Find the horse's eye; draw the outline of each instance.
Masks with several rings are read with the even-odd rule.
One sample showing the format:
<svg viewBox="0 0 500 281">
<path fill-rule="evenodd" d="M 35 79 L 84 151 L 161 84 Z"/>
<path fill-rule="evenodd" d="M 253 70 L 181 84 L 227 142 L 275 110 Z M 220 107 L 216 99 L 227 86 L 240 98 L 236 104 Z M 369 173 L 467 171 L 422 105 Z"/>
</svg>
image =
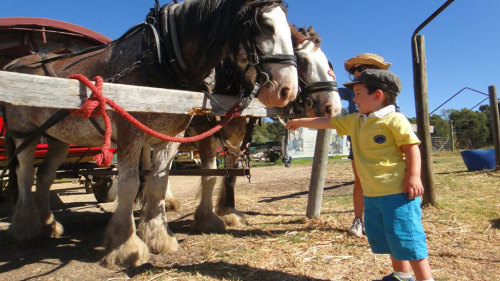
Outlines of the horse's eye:
<svg viewBox="0 0 500 281">
<path fill-rule="evenodd" d="M 244 65 L 248 64 L 248 60 L 247 57 L 242 57 L 240 60 L 240 64 L 243 64 Z"/>
<path fill-rule="evenodd" d="M 308 98 L 306 98 L 305 101 L 305 105 L 306 109 L 310 110 L 312 108 L 313 104 L 313 103 L 312 99 Z"/>
</svg>

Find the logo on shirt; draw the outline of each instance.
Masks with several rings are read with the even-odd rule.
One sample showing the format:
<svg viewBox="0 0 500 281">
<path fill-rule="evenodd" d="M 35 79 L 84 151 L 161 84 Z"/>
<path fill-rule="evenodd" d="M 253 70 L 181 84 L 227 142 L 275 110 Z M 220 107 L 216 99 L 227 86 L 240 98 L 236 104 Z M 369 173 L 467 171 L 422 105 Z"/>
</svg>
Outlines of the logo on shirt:
<svg viewBox="0 0 500 281">
<path fill-rule="evenodd" d="M 377 135 L 372 139 L 376 142 L 375 143 L 381 144 L 385 142 L 386 142 L 386 137 L 383 135 Z"/>
</svg>

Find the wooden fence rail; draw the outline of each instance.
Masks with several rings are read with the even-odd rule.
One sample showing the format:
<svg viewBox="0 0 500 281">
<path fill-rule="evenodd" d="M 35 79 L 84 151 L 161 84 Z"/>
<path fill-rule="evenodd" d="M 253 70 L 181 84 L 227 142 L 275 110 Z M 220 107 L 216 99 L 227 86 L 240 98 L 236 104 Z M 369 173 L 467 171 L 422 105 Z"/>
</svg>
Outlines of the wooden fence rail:
<svg viewBox="0 0 500 281">
<path fill-rule="evenodd" d="M 116 84 L 104 83 L 102 94 L 129 112 L 141 112 L 201 115 L 210 113 L 219 116 L 223 116 L 225 112 L 237 102 L 237 98 L 232 96 L 212 95 L 215 102 L 203 93 L 197 92 Z M 46 108 L 55 108 L 78 109 L 82 104 L 82 100 L 90 96 L 91 91 L 78 81 L 73 79 L 57 78 L 34 75 L 0 71 L 0 103 L 22 106 L 32 106 Z M 266 117 L 285 116 L 285 110 L 281 108 L 267 108 L 255 99 L 241 112 L 241 116 Z"/>
</svg>

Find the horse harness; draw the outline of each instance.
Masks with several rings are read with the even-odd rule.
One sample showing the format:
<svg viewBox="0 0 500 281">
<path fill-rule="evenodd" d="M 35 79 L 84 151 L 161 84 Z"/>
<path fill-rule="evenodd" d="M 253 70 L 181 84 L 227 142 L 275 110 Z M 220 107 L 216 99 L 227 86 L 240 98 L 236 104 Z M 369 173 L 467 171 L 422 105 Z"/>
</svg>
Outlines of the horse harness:
<svg viewBox="0 0 500 281">
<path fill-rule="evenodd" d="M 304 108 L 310 108 L 313 106 L 313 102 L 311 96 L 314 93 L 325 91 L 338 91 L 338 86 L 336 80 L 330 81 L 320 81 L 312 83 L 308 83 L 303 79 L 299 75 L 299 92 L 298 97 L 296 103 L 303 105 Z M 310 39 L 312 39 L 309 33 L 305 29 L 304 31 L 306 36 L 302 41 L 308 40 L 312 43 L 315 43 Z M 328 61 L 329 66 L 332 71 L 333 67 L 330 61 Z M 294 52 L 298 53 L 299 49 L 294 48 Z M 298 55 L 297 55 L 298 59 L 302 58 Z"/>
<path fill-rule="evenodd" d="M 41 54 L 41 60 L 27 64 L 11 66 L 9 70 L 40 63 L 45 73 L 49 76 L 58 77 L 49 63 L 58 60 L 96 51 L 129 37 L 140 30 L 145 30 L 150 32 L 144 32 L 143 45 L 147 47 L 138 60 L 112 77 L 105 79 L 105 82 L 114 83 L 135 69 L 144 65 L 156 64 L 160 66 L 170 74 L 172 82 L 183 88 L 187 88 L 189 84 L 185 74 L 187 70 L 187 66 L 182 56 L 176 30 L 175 21 L 173 14 L 177 3 L 165 5 L 161 9 L 157 0 L 155 7 L 150 10 L 145 22 L 133 27 L 117 40 L 98 46 L 89 48 L 76 52 L 46 59 L 45 54 Z M 258 78 L 251 92 L 243 95 L 240 101 L 242 111 L 250 103 L 251 99 L 257 97 L 260 87 L 259 81 L 264 85 L 270 82 L 271 74 L 262 70 L 261 63 L 276 63 L 287 64 L 296 66 L 296 57 L 292 55 L 265 55 L 253 40 L 260 28 L 257 22 L 257 18 L 263 6 L 281 4 L 282 0 L 260 0 L 251 2 L 238 16 L 244 30 L 242 38 L 240 42 L 244 47 L 250 62 L 245 72 L 252 66 L 256 68 Z M 25 138 L 24 142 L 16 149 L 6 168 L 7 169 L 14 164 L 15 156 L 35 138 L 70 114 L 66 108 L 57 112 L 33 132 L 25 133 L 7 129 L 6 135 L 16 138 Z M 102 133 L 102 129 L 95 120 L 90 120 L 95 128 Z M 164 37 L 171 40 L 163 40 L 159 35 L 159 29 Z M 247 133 L 245 139 L 251 138 L 251 133 Z M 160 29 L 160 22 L 164 22 Z"/>
</svg>

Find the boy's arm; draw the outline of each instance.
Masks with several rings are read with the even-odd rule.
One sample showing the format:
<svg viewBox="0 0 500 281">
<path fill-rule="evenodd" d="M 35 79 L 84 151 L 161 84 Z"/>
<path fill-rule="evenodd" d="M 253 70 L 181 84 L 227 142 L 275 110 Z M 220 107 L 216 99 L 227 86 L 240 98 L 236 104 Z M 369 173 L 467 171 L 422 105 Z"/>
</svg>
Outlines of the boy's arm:
<svg viewBox="0 0 500 281">
<path fill-rule="evenodd" d="M 409 144 L 405 145 L 401 145 L 400 148 L 405 155 L 406 167 L 406 172 L 404 184 L 404 188 L 403 192 L 409 194 L 410 199 L 420 196 L 424 193 L 424 189 L 421 180 L 421 163 L 420 152 L 417 144 Z"/>
<path fill-rule="evenodd" d="M 301 127 L 304 127 L 316 129 L 334 129 L 333 125 L 330 121 L 330 117 L 318 117 L 314 118 L 305 118 L 293 119 L 287 122 L 285 126 L 288 129 L 295 130 Z"/>
</svg>

